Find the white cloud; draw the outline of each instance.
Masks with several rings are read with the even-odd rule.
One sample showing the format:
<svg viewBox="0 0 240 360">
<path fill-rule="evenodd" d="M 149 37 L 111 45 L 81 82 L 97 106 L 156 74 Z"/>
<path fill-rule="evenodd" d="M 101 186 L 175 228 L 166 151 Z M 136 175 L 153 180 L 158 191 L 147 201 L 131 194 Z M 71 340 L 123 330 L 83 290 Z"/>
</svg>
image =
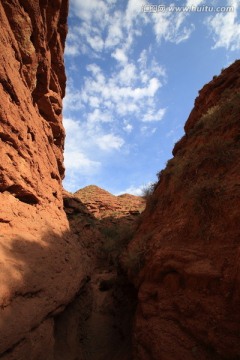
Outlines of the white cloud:
<svg viewBox="0 0 240 360">
<path fill-rule="evenodd" d="M 81 90 L 75 89 L 72 84 L 71 78 L 69 76 L 68 80 L 66 92 L 66 94 L 63 100 L 63 106 L 65 111 L 72 110 L 77 110 L 82 109 L 83 106 L 82 101 L 82 94 Z"/>
<path fill-rule="evenodd" d="M 143 193 L 145 189 L 150 187 L 152 184 L 152 182 L 148 182 L 147 184 L 139 185 L 141 186 L 136 186 L 132 185 L 126 189 L 122 191 L 115 195 L 119 195 L 127 193 L 127 194 L 131 194 L 137 196 L 143 196 Z"/>
<path fill-rule="evenodd" d="M 142 5 L 143 5 L 147 2 L 144 0 L 129 0 L 128 3 L 126 10 L 126 14 L 125 21 L 128 29 L 132 27 L 133 25 L 133 21 L 137 19 L 137 18 L 141 18 L 144 19 L 145 17 L 143 12 L 142 11 Z"/>
<path fill-rule="evenodd" d="M 108 35 L 105 41 L 105 47 L 107 48 L 111 48 L 118 45 L 122 40 L 124 35 L 123 32 L 123 13 L 120 11 L 115 11 L 112 17 L 109 17 Z"/>
<path fill-rule="evenodd" d="M 164 67 L 159 65 L 154 57 L 153 57 L 151 61 L 151 72 L 159 77 L 164 78 L 166 78 L 166 71 Z"/>
<path fill-rule="evenodd" d="M 155 111 L 151 110 L 144 114 L 143 121 L 146 122 L 157 121 L 161 121 L 164 116 L 166 112 L 166 109 L 162 108 L 164 109 L 158 109 L 160 110 L 153 112 Z"/>
<path fill-rule="evenodd" d="M 92 25 L 88 23 L 83 23 L 81 27 L 75 29 L 75 30 L 79 37 L 80 39 L 80 35 L 83 39 L 83 41 L 91 47 L 93 53 L 97 53 L 102 51 L 104 46 L 104 42 L 102 38 L 102 33 L 100 28 Z"/>
<path fill-rule="evenodd" d="M 139 112 L 140 109 L 137 103 L 134 103 L 130 101 L 125 101 L 127 102 L 120 102 L 117 104 L 115 109 L 118 115 L 123 116 L 134 114 L 135 116 L 140 113 Z"/>
<path fill-rule="evenodd" d="M 156 92 L 161 86 L 161 85 L 158 79 L 155 77 L 156 78 L 152 78 L 149 83 L 148 92 L 148 96 L 154 96 Z"/>
<path fill-rule="evenodd" d="M 176 130 L 172 129 L 168 132 L 167 132 L 165 136 L 168 138 L 174 136 L 175 135 L 175 131 Z"/>
<path fill-rule="evenodd" d="M 185 21 L 189 14 L 188 12 L 158 12 L 152 14 L 154 32 L 157 40 L 159 43 L 163 39 L 170 42 L 177 44 L 181 43 L 183 41 L 187 40 L 190 36 L 194 29 L 194 25 L 192 24 L 186 26 Z"/>
<path fill-rule="evenodd" d="M 89 106 L 96 109 L 97 108 L 100 106 L 100 99 L 98 97 L 94 96 L 90 96 L 88 100 L 89 102 Z"/>
<path fill-rule="evenodd" d="M 101 125 L 92 122 L 98 117 L 93 111 L 92 116 L 94 118 L 84 122 L 70 118 L 64 118 L 64 124 L 66 131 L 66 143 L 64 155 L 66 168 L 70 171 L 72 171 L 72 176 L 76 176 L 77 172 L 80 175 L 87 175 L 96 173 L 100 170 L 102 161 L 101 159 L 104 157 L 104 153 L 116 150 L 120 150 L 124 144 L 124 140 L 120 137 L 110 132 L 106 133 Z"/>
<path fill-rule="evenodd" d="M 136 67 L 133 63 L 129 63 L 128 65 L 127 63 L 119 73 L 118 76 L 119 81 L 123 84 L 129 84 L 136 80 Z"/>
<path fill-rule="evenodd" d="M 112 149 L 116 150 L 120 149 L 123 145 L 124 144 L 124 140 L 118 136 L 117 136 L 113 134 L 106 134 L 101 136 L 96 139 L 96 142 L 100 149 L 107 151 Z"/>
<path fill-rule="evenodd" d="M 128 59 L 128 58 L 124 52 L 123 50 L 118 48 L 119 49 L 116 49 L 114 53 L 113 53 L 110 55 L 118 61 L 122 63 L 127 63 Z"/>
<path fill-rule="evenodd" d="M 75 91 L 69 83 L 67 90 L 67 95 L 64 104 L 68 110 L 88 109 L 89 113 L 89 107 L 95 109 L 88 115 L 88 121 L 108 122 L 114 119 L 115 115 L 121 117 L 134 114 L 135 117 L 142 113 L 153 114 L 155 111 L 154 101 L 148 101 L 155 98 L 157 92 L 162 85 L 161 80 L 165 78 L 165 70 L 153 59 L 151 66 L 147 66 L 140 71 L 137 67 L 138 63 L 127 63 L 121 69 L 111 73 L 109 77 L 105 77 L 103 72 L 97 64 L 93 63 L 87 65 L 86 69 L 92 74 L 85 78 L 83 84 L 81 91 Z"/>
<path fill-rule="evenodd" d="M 64 153 L 64 161 L 66 168 L 70 171 L 77 171 L 81 174 L 85 175 L 94 173 L 99 170 L 100 166 L 101 166 L 101 162 L 90 159 L 90 157 L 86 155 L 83 130 L 79 122 L 70 118 L 64 118 L 64 124 L 66 131 L 67 136 L 66 139 L 66 149 Z"/>
<path fill-rule="evenodd" d="M 204 2 L 204 0 L 187 0 L 186 5 L 187 6 L 198 6 Z"/>
<path fill-rule="evenodd" d="M 233 6 L 234 10 L 233 12 L 222 12 L 208 18 L 206 23 L 210 29 L 213 34 L 213 37 L 215 44 L 213 48 L 225 47 L 226 49 L 234 51 L 235 50 L 240 49 L 240 24 L 238 15 L 238 11 L 240 7 L 239 0 L 232 0 L 228 2 L 228 6 Z"/>
<path fill-rule="evenodd" d="M 125 120 L 124 123 L 124 125 L 123 130 L 128 133 L 131 133 L 133 129 L 133 126 Z"/>
<path fill-rule="evenodd" d="M 64 157 L 64 163 L 68 170 L 78 170 L 79 174 L 89 174 L 87 175 L 94 173 L 98 170 L 101 165 L 101 163 L 97 161 L 90 160 L 90 159 L 86 157 L 86 155 L 81 152 L 77 150 L 75 151 L 66 151 Z"/>
<path fill-rule="evenodd" d="M 73 9 L 75 15 L 76 15 L 83 20 L 87 21 L 85 22 L 89 22 L 92 20 L 100 20 L 102 24 L 103 24 L 105 17 L 108 12 L 108 9 L 111 2 L 107 0 L 106 1 L 100 0 L 83 1 L 81 0 L 71 0 L 72 9 Z"/>
<path fill-rule="evenodd" d="M 128 187 L 125 191 L 121 192 L 124 194 L 124 193 L 131 194 L 137 196 L 142 196 L 143 192 L 143 190 L 144 186 L 134 187 L 136 186 L 132 186 Z"/>
<path fill-rule="evenodd" d="M 88 123 L 107 122 L 111 122 L 111 114 L 107 112 L 100 111 L 99 109 L 95 109 L 92 113 L 88 113 L 87 117 L 87 121 Z"/>
<path fill-rule="evenodd" d="M 153 28 L 156 37 L 158 41 L 164 39 L 177 44 L 189 38 L 194 29 L 194 25 L 187 26 L 185 21 L 189 13 L 166 12 L 149 14 L 142 12 L 142 5 L 146 4 L 146 0 L 128 0 L 126 8 L 120 10 L 117 6 L 117 0 L 94 0 L 88 1 L 76 0 L 72 0 L 71 5 L 71 16 L 76 16 L 81 19 L 81 26 L 76 26 L 70 27 L 67 43 L 66 54 L 74 56 L 80 53 L 88 53 L 96 57 L 105 52 L 110 52 L 117 61 L 126 63 L 129 57 L 129 52 L 131 51 L 134 40 L 142 34 L 146 25 L 150 24 Z M 186 5 L 192 5 L 196 6 L 202 3 L 202 0 L 188 0 Z"/>
<path fill-rule="evenodd" d="M 100 73 L 101 73 L 101 68 L 97 65 L 94 63 L 90 64 L 89 64 L 86 66 L 86 70 L 90 72 L 94 75 L 96 76 L 97 75 Z"/>
<path fill-rule="evenodd" d="M 70 56 L 74 56 L 79 55 L 80 51 L 79 53 L 79 49 L 78 44 L 72 44 L 66 43 L 65 52 L 64 50 L 65 55 Z"/>
<path fill-rule="evenodd" d="M 146 69 L 148 57 L 147 49 L 143 49 L 145 50 L 142 50 L 138 59 L 139 60 L 137 60 L 140 65 L 140 68 L 145 69 Z"/>
</svg>

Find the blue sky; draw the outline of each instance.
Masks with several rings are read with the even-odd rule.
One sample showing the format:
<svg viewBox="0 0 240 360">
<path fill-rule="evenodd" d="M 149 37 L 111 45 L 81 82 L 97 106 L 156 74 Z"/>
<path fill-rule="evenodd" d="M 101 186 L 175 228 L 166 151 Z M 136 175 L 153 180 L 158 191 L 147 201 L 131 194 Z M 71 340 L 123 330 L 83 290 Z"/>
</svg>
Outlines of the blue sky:
<svg viewBox="0 0 240 360">
<path fill-rule="evenodd" d="M 165 167 L 166 162 L 172 157 L 171 152 L 175 142 L 179 140 L 183 134 L 183 127 L 194 104 L 194 100 L 204 84 L 239 57 L 240 43 L 240 0 L 225 0 L 224 5 L 233 7 L 233 11 L 200 11 L 201 7 L 206 5 L 216 8 L 223 5 L 222 0 L 176 0 L 172 2 L 167 0 L 150 2 L 138 0 L 70 0 L 69 30 L 65 52 L 65 63 L 68 81 L 66 96 L 64 100 L 64 124 L 66 131 L 65 155 L 66 176 L 63 184 L 67 190 L 73 192 L 87 185 L 95 184 L 115 194 L 127 192 L 139 195 L 143 187 L 156 180 L 156 173 Z M 188 11 L 178 11 L 175 7 L 187 6 Z M 157 5 L 166 5 L 163 12 Z"/>
</svg>

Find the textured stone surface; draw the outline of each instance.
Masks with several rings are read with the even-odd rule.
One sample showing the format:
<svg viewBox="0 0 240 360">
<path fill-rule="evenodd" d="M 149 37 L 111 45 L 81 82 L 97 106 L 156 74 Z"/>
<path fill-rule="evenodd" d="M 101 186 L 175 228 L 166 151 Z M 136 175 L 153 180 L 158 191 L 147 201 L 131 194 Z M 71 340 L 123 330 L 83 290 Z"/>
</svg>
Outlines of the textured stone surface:
<svg viewBox="0 0 240 360">
<path fill-rule="evenodd" d="M 59 312 L 74 296 L 78 289 L 83 276 L 80 249 L 77 245 L 74 236 L 70 235 L 68 224 L 63 208 L 61 179 L 64 173 L 63 156 L 64 133 L 61 114 L 65 85 L 65 76 L 63 58 L 64 43 L 67 29 L 68 0 L 51 1 L 45 0 L 2 0 L 0 4 L 0 19 L 1 25 L 0 42 L 0 216 L 0 355 L 5 359 L 51 359 L 53 352 L 54 334 L 52 316 Z"/>
<path fill-rule="evenodd" d="M 74 196 L 80 199 L 86 207 L 95 217 L 99 219 L 103 219 L 109 217 L 113 217 L 114 219 L 123 218 L 123 217 L 127 218 L 131 221 L 134 217 L 139 215 L 143 211 L 145 207 L 145 201 L 143 197 L 126 194 L 116 196 L 103 189 L 102 189 L 95 185 L 90 185 L 86 187 L 75 192 Z"/>
<path fill-rule="evenodd" d="M 240 198 L 240 61 L 237 61 L 218 77 L 214 79 L 201 90 L 185 127 L 186 134 L 174 148 L 175 157 L 169 161 L 165 170 L 161 172 L 159 181 L 143 215 L 142 222 L 127 252 L 134 254 L 140 243 L 145 253 L 145 264 L 137 275 L 130 268 L 129 272 L 138 288 L 138 305 L 133 336 L 134 342 L 135 359 L 148 360 L 240 359 L 240 274 L 239 270 L 240 240 L 240 212 L 239 208 Z"/>
</svg>

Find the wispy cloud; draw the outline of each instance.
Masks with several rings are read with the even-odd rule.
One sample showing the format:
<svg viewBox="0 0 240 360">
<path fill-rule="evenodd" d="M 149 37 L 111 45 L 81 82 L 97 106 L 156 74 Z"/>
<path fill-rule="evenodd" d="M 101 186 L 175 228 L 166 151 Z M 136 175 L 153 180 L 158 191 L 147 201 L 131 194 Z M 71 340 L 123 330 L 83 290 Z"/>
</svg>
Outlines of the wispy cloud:
<svg viewBox="0 0 240 360">
<path fill-rule="evenodd" d="M 64 153 L 65 165 L 69 171 L 74 170 L 79 172 L 84 175 L 88 175 L 97 171 L 101 165 L 101 163 L 92 159 L 88 157 L 87 152 L 88 154 L 88 145 L 84 139 L 84 134 L 83 130 L 84 130 L 78 121 L 68 118 L 64 118 L 64 125 L 67 133 L 66 142 L 67 151 Z"/>
<path fill-rule="evenodd" d="M 232 51 L 240 49 L 240 24 L 238 12 L 239 12 L 240 6 L 239 0 L 232 0 L 228 2 L 228 6 L 232 6 L 234 9 L 234 11 L 217 13 L 216 15 L 211 16 L 207 19 L 206 23 L 210 29 L 213 35 L 213 39 L 215 43 L 213 49 L 221 47 L 225 47 L 227 49 Z"/>
<path fill-rule="evenodd" d="M 108 151 L 109 150 L 113 149 L 117 150 L 121 148 L 123 146 L 124 142 L 124 140 L 120 137 L 113 134 L 106 134 L 101 136 L 96 139 L 96 142 L 100 149 Z"/>
<path fill-rule="evenodd" d="M 157 12 L 151 14 L 152 18 L 154 31 L 157 41 L 160 42 L 163 40 L 177 44 L 181 43 L 189 38 L 194 29 L 194 24 L 187 24 L 186 21 L 188 14 L 187 12 L 171 12 L 165 11 L 167 12 Z"/>
<path fill-rule="evenodd" d="M 119 195 L 124 194 L 126 193 L 138 196 L 143 196 L 144 192 L 145 189 L 149 188 L 152 184 L 153 183 L 149 182 L 145 184 L 143 184 L 138 186 L 132 185 L 115 195 Z"/>
<path fill-rule="evenodd" d="M 186 5 L 187 6 L 198 6 L 204 3 L 204 0 L 187 0 Z"/>
<path fill-rule="evenodd" d="M 132 125 L 126 120 L 124 120 L 124 124 L 123 129 L 126 133 L 130 134 L 131 133 L 133 129 L 133 125 Z"/>
<path fill-rule="evenodd" d="M 144 114 L 143 119 L 144 122 L 159 121 L 161 121 L 163 118 L 166 112 L 166 109 L 160 109 L 156 111 L 154 111 L 150 110 L 150 111 Z"/>
</svg>

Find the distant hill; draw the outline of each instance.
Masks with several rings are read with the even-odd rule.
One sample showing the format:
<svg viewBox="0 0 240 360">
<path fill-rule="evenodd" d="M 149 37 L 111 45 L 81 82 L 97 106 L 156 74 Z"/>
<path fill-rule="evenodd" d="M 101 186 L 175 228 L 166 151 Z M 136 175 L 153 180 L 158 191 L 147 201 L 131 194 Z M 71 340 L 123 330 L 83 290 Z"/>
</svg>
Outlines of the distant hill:
<svg viewBox="0 0 240 360">
<path fill-rule="evenodd" d="M 117 218 L 140 214 L 144 210 L 145 206 L 145 201 L 142 197 L 129 194 L 125 194 L 116 196 L 101 188 L 95 185 L 90 185 L 83 188 L 74 193 L 75 197 L 79 198 L 86 207 L 96 218 L 100 219 L 108 217 L 112 217 Z"/>
</svg>

